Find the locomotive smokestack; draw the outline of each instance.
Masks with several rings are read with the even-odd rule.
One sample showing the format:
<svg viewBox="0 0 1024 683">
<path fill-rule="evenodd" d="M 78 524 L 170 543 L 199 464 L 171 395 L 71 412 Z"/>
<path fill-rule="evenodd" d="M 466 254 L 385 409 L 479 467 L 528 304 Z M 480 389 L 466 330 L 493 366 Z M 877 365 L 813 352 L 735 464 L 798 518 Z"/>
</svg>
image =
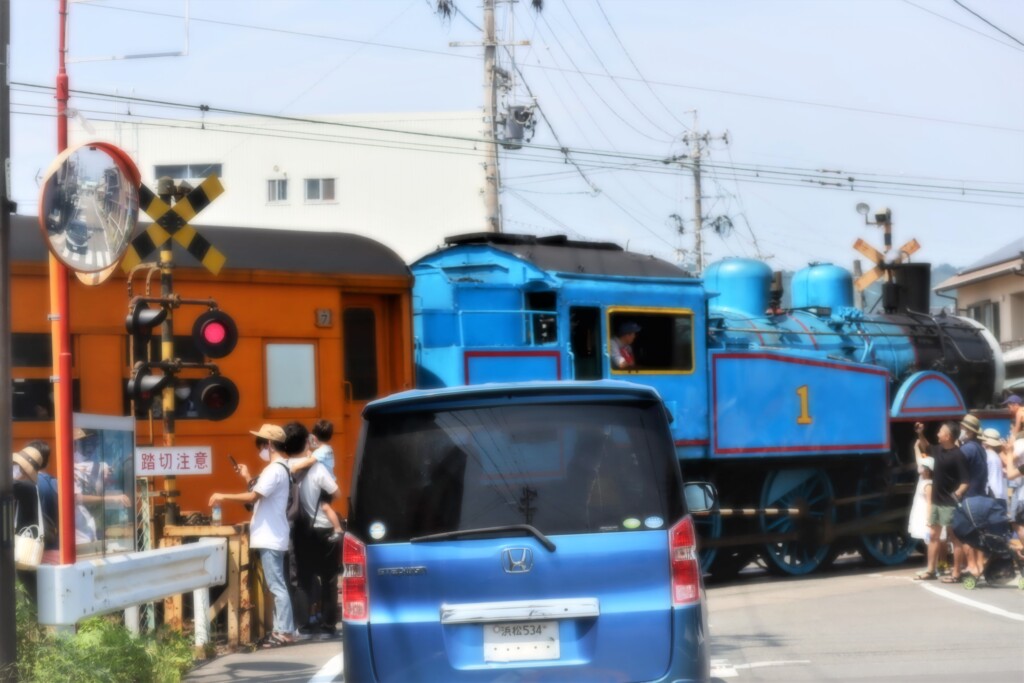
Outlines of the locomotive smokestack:
<svg viewBox="0 0 1024 683">
<path fill-rule="evenodd" d="M 909 312 L 929 314 L 931 290 L 931 263 L 902 263 L 889 266 L 893 271 L 895 290 L 895 311 L 890 311 L 903 314 Z"/>
</svg>

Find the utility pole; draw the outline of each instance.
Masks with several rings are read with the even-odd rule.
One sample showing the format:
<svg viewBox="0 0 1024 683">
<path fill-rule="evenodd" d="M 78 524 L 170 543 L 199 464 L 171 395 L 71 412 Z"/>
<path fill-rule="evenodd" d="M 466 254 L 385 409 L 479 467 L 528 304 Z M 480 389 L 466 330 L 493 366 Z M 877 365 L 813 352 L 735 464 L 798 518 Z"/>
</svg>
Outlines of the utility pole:
<svg viewBox="0 0 1024 683">
<path fill-rule="evenodd" d="M 13 404 L 11 375 L 10 268 L 10 215 L 13 205 L 10 199 L 11 179 L 10 152 L 10 99 L 8 58 L 10 54 L 10 0 L 0 0 L 0 120 L 0 159 L 3 175 L 0 179 L 0 389 L 0 453 L 6 454 L 12 451 L 12 408 Z M 15 592 L 13 468 L 5 462 L 0 467 L 0 681 L 16 681 L 17 646 Z"/>
<path fill-rule="evenodd" d="M 713 136 L 707 131 L 701 132 L 699 131 L 697 110 L 693 110 L 694 123 L 692 131 L 685 134 L 682 140 L 688 145 L 694 184 L 694 219 L 696 266 L 696 271 L 699 276 L 704 270 L 704 254 L 702 237 L 703 223 L 701 174 L 701 161 L 704 148 L 711 140 L 721 140 L 728 143 L 728 132 L 718 136 Z"/>
<path fill-rule="evenodd" d="M 484 174 L 485 178 L 484 197 L 487 226 L 491 232 L 502 233 L 499 197 L 500 185 L 500 171 L 498 161 L 497 122 L 496 44 L 495 29 L 495 0 L 484 0 L 483 12 L 484 26 L 483 44 L 484 48 L 484 118 L 487 143 L 485 149 Z"/>
<path fill-rule="evenodd" d="M 483 132 L 485 141 L 484 146 L 484 180 L 485 230 L 491 232 L 502 232 L 501 212 L 499 198 L 501 182 L 498 153 L 498 123 L 500 119 L 498 112 L 498 90 L 504 77 L 497 61 L 497 48 L 508 46 L 528 46 L 530 41 L 499 41 L 496 36 L 495 19 L 495 7 L 497 0 L 483 0 L 483 43 L 456 41 L 448 43 L 452 47 L 484 47 L 484 56 L 483 119 L 485 124 Z"/>
</svg>

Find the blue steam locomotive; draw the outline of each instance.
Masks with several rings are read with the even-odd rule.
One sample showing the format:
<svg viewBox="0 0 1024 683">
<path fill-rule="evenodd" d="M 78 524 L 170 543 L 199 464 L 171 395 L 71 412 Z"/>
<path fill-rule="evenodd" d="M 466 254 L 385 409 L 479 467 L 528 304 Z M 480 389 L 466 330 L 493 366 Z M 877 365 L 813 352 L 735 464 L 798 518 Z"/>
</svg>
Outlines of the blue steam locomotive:
<svg viewBox="0 0 1024 683">
<path fill-rule="evenodd" d="M 667 262 L 605 243 L 573 242 L 561 236 L 547 237 L 481 233 L 448 238 L 446 247 L 413 263 L 417 381 L 422 388 L 532 379 L 622 379 L 655 387 L 664 399 L 685 478 L 712 481 L 720 490 L 721 508 L 700 520 L 703 562 L 715 575 L 729 575 L 760 554 L 769 568 L 784 574 L 808 574 L 855 546 L 870 562 L 900 564 L 914 548 L 906 533 L 906 518 L 916 476 L 912 453 L 913 423 L 960 419 L 968 410 L 989 407 L 1004 377 L 998 342 L 977 322 L 951 315 L 928 315 L 929 265 L 899 264 L 883 291 L 884 314 L 871 315 L 853 306 L 852 276 L 842 268 L 821 263 L 796 272 L 790 284 L 791 305 L 782 309 L 780 280 L 762 262 L 731 258 L 711 265 L 700 280 Z M 613 362 L 613 351 L 629 341 L 630 362 Z"/>
</svg>

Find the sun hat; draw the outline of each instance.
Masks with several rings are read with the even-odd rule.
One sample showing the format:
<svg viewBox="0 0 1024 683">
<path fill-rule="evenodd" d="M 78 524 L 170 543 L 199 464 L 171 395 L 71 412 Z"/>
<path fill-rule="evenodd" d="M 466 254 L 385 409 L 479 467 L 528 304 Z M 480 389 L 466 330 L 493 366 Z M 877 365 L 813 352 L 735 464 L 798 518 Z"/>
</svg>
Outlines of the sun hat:
<svg viewBox="0 0 1024 683">
<path fill-rule="evenodd" d="M 37 482 L 38 468 L 36 463 L 25 455 L 23 452 L 19 451 L 12 454 L 13 462 L 19 466 L 23 474 L 33 482 Z"/>
<path fill-rule="evenodd" d="M 973 414 L 968 414 L 960 422 L 961 427 L 977 435 L 981 435 L 981 424 L 979 418 Z"/>
<path fill-rule="evenodd" d="M 277 425 L 266 423 L 260 427 L 259 431 L 250 431 L 250 434 L 271 441 L 281 443 L 285 441 L 286 436 L 283 428 Z"/>
<path fill-rule="evenodd" d="M 1002 444 L 1001 436 L 998 430 L 993 428 L 986 428 L 982 433 L 981 440 L 985 445 L 993 447 L 1000 447 Z"/>
</svg>

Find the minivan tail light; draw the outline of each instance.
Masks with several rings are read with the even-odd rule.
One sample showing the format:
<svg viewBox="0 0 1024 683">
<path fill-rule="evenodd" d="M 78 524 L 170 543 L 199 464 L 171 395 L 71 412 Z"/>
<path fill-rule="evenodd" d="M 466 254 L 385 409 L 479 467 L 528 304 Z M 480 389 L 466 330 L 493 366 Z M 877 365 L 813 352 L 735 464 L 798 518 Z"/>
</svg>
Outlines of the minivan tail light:
<svg viewBox="0 0 1024 683">
<path fill-rule="evenodd" d="M 351 534 L 345 534 L 343 545 L 343 603 L 342 616 L 344 621 L 368 621 L 369 613 L 369 604 L 366 572 L 366 546 Z"/>
<path fill-rule="evenodd" d="M 700 571 L 696 546 L 696 537 L 692 518 L 688 515 L 669 530 L 671 575 L 672 579 L 672 600 L 674 606 L 687 605 L 698 601 L 700 588 Z"/>
</svg>

